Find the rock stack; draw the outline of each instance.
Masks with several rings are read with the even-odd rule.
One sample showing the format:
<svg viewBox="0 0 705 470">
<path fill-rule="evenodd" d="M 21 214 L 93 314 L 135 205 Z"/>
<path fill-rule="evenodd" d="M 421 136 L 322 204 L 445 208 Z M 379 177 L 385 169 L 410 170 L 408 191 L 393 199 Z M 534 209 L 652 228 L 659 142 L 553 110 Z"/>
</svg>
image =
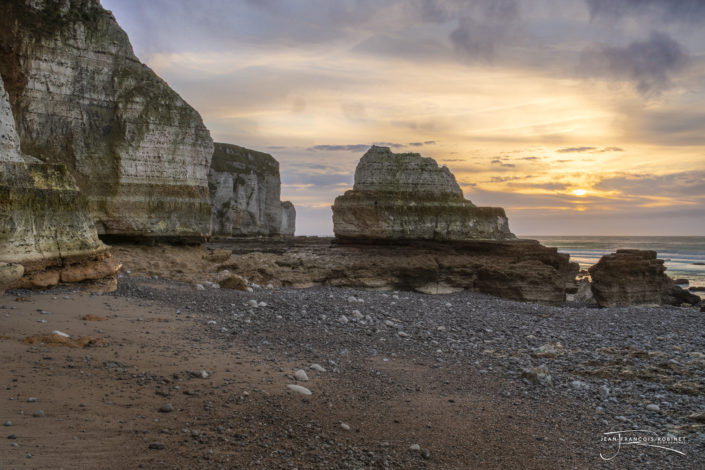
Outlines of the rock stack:
<svg viewBox="0 0 705 470">
<path fill-rule="evenodd" d="M 209 185 L 213 208 L 212 213 L 213 234 L 228 236 L 271 236 L 276 235 L 293 236 L 295 229 L 295 209 L 290 201 L 280 202 L 280 184 L 279 163 L 271 155 L 230 144 L 216 143 L 209 174 Z"/>
<path fill-rule="evenodd" d="M 675 285 L 672 279 L 665 274 L 666 268 L 663 260 L 657 258 L 657 253 L 653 251 L 629 249 L 621 249 L 611 254 L 603 256 L 596 265 L 588 269 L 592 279 L 592 294 L 600 307 L 621 307 L 635 305 L 657 305 L 668 304 L 672 305 L 691 304 L 695 305 L 700 302 L 700 298 Z"/>
<path fill-rule="evenodd" d="M 394 154 L 388 147 L 373 146 L 361 159 L 356 169 L 353 189 L 336 198 L 333 207 L 334 234 L 338 239 L 351 241 L 370 240 L 421 240 L 456 241 L 486 239 L 497 240 L 508 240 L 516 238 L 510 231 L 504 209 L 496 207 L 478 207 L 466 200 L 452 173 L 445 167 L 439 167 L 435 160 L 413 153 Z"/>
</svg>

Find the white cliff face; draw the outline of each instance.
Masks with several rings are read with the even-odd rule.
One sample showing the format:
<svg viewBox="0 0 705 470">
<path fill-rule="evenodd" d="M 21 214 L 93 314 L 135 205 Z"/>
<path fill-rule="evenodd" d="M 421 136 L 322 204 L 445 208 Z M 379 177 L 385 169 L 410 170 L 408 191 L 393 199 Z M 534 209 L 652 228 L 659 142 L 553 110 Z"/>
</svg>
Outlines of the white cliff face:
<svg viewBox="0 0 705 470">
<path fill-rule="evenodd" d="M 0 76 L 0 162 L 24 162 L 19 152 L 20 145 L 19 138 L 15 128 L 15 124 L 7 94 Z"/>
<path fill-rule="evenodd" d="M 207 235 L 210 231 L 210 209 L 207 180 L 213 147 L 211 138 L 198 113 L 134 56 L 129 40 L 110 13 L 103 10 L 97 0 L 38 1 L 10 0 L 0 7 L 0 28 L 8 32 L 0 35 L 0 47 L 11 52 L 0 57 L 0 69 L 5 77 L 12 77 L 7 86 L 17 121 L 23 150 L 45 162 L 65 164 L 88 199 L 91 212 L 100 231 L 110 235 L 182 237 Z"/>
<path fill-rule="evenodd" d="M 487 239 L 501 240 L 517 238 L 510 232 L 504 209 L 491 207 L 478 207 L 462 197 L 462 192 L 451 172 L 445 167 L 439 168 L 434 159 L 422 157 L 418 154 L 393 154 L 389 148 L 373 146 L 360 160 L 355 173 L 354 189 L 336 198 L 333 207 L 334 232 L 337 238 L 355 240 L 367 239 L 394 240 L 464 240 Z"/>
<path fill-rule="evenodd" d="M 209 176 L 211 200 L 213 205 L 212 220 L 214 235 L 237 236 L 268 235 L 294 235 L 295 211 L 292 203 L 281 203 L 280 198 L 280 180 L 278 163 L 271 155 L 228 144 L 216 143 Z"/>
<path fill-rule="evenodd" d="M 0 79 L 0 265 L 11 263 L 22 266 L 22 270 L 11 268 L 21 276 L 24 272 L 55 265 L 65 265 L 71 262 L 103 254 L 107 248 L 98 238 L 93 222 L 88 213 L 86 200 L 80 193 L 73 179 L 64 165 L 25 163 L 25 158 L 19 151 L 19 141 L 2 79 Z"/>
</svg>

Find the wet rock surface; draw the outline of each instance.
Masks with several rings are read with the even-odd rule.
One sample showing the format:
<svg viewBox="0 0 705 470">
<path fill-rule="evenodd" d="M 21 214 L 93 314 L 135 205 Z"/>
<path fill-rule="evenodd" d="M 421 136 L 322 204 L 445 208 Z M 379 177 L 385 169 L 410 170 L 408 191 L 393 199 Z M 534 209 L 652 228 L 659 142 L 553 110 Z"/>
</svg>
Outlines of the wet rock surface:
<svg viewBox="0 0 705 470">
<path fill-rule="evenodd" d="M 436 294 L 469 290 L 487 293 L 505 298 L 550 303 L 562 303 L 565 299 L 565 285 L 575 277 L 578 265 L 570 262 L 568 255 L 558 253 L 555 248 L 547 248 L 532 240 L 501 241 L 474 241 L 449 243 L 411 242 L 404 244 L 337 244 L 333 239 L 311 237 L 279 242 L 225 240 L 208 244 L 213 249 L 226 247 L 234 253 L 229 260 L 221 264 L 220 268 L 242 275 L 251 281 L 263 285 L 270 283 L 276 286 L 307 287 L 322 285 L 345 287 L 360 287 L 383 290 L 400 289 Z"/>
</svg>

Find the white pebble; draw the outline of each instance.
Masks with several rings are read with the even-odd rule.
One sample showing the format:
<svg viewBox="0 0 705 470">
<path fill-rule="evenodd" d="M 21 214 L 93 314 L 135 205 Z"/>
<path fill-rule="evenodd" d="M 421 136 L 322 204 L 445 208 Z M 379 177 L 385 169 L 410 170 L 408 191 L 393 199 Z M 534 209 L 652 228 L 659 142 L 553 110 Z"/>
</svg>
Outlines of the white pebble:
<svg viewBox="0 0 705 470">
<path fill-rule="evenodd" d="M 656 412 L 660 411 L 660 409 L 659 405 L 655 404 L 650 404 L 646 406 L 646 408 L 647 410 Z"/>
<path fill-rule="evenodd" d="M 250 299 L 248 302 L 248 304 L 250 307 L 257 308 L 259 305 L 258 301 L 253 299 Z"/>
<path fill-rule="evenodd" d="M 267 307 L 267 303 L 266 303 L 262 301 L 263 302 L 259 302 L 258 306 L 261 307 Z"/>
<path fill-rule="evenodd" d="M 205 287 L 201 284 L 196 284 L 196 289 L 200 291 L 205 290 Z"/>
<path fill-rule="evenodd" d="M 409 336 L 408 334 L 402 331 L 400 331 L 399 330 L 398 335 L 401 337 L 405 338 Z"/>
<path fill-rule="evenodd" d="M 288 383 L 287 388 L 295 392 L 299 393 L 303 395 L 312 395 L 312 392 L 308 389 L 302 386 L 293 384 L 289 384 Z"/>
<path fill-rule="evenodd" d="M 320 365 L 316 363 L 315 363 L 310 366 L 310 369 L 314 370 L 318 372 L 326 372 L 326 369 Z"/>
<path fill-rule="evenodd" d="M 413 444 L 408 448 L 412 451 L 420 451 L 420 449 L 421 449 L 419 444 Z"/>
<path fill-rule="evenodd" d="M 350 427 L 347 423 L 343 422 L 341 422 L 341 428 L 346 431 L 350 431 L 351 428 Z"/>
<path fill-rule="evenodd" d="M 344 324 L 346 324 L 350 321 L 348 319 L 345 315 L 341 315 L 338 320 L 340 322 Z"/>
<path fill-rule="evenodd" d="M 351 316 L 356 320 L 360 320 L 364 318 L 364 317 L 359 310 L 353 310 Z"/>
<path fill-rule="evenodd" d="M 67 338 L 71 338 L 69 337 L 71 336 L 66 333 L 62 332 L 58 330 L 54 330 L 53 332 L 52 330 L 52 334 L 64 337 Z"/>
<path fill-rule="evenodd" d="M 309 379 L 306 373 L 303 369 L 300 369 L 295 371 L 294 376 L 298 381 L 308 381 Z"/>
</svg>

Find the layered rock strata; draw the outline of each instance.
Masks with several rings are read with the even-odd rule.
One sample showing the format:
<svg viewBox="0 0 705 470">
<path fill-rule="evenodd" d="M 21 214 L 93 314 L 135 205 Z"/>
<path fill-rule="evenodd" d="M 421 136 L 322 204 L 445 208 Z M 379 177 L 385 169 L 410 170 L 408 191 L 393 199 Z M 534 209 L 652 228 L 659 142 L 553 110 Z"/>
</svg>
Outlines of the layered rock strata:
<svg viewBox="0 0 705 470">
<path fill-rule="evenodd" d="M 276 235 L 293 236 L 295 229 L 295 209 L 290 201 L 280 202 L 280 190 L 281 186 L 278 162 L 271 155 L 230 144 L 216 143 L 209 173 L 209 184 L 212 203 L 212 222 L 214 235 L 231 236 L 271 236 Z"/>
<path fill-rule="evenodd" d="M 119 236 L 202 237 L 210 232 L 210 208 L 207 181 L 208 170 L 213 149 L 212 140 L 198 113 L 162 80 L 135 57 L 127 36 L 110 13 L 102 8 L 98 0 L 7 0 L 0 5 L 0 72 L 5 82 L 16 121 L 23 151 L 47 163 L 64 164 L 87 199 L 89 209 L 100 233 Z"/>
<path fill-rule="evenodd" d="M 588 269 L 592 279 L 591 289 L 594 297 L 600 307 L 609 307 L 639 305 L 678 305 L 685 303 L 694 305 L 700 302 L 700 298 L 675 285 L 672 279 L 665 274 L 666 268 L 663 260 L 658 259 L 655 251 L 623 249 L 602 257 L 597 264 Z"/>
<path fill-rule="evenodd" d="M 271 241 L 257 244 L 243 242 L 227 245 L 235 253 L 219 268 L 235 272 L 256 283 L 300 288 L 320 285 L 387 290 L 414 290 L 430 294 L 455 292 L 465 290 L 480 292 L 514 300 L 556 304 L 564 303 L 567 282 L 573 281 L 578 270 L 578 265 L 569 261 L 569 256 L 530 240 L 445 242 L 417 241 L 404 244 L 331 244 L 329 239 L 298 239 L 288 242 Z"/>
<path fill-rule="evenodd" d="M 507 240 L 516 238 L 510 231 L 504 209 L 496 207 L 478 207 L 464 198 L 463 194 L 452 173 L 445 167 L 439 167 L 435 160 L 413 153 L 395 154 L 387 147 L 373 146 L 361 159 L 356 169 L 353 189 L 336 198 L 332 210 L 335 236 L 342 240 L 469 240 L 480 239 Z"/>
<path fill-rule="evenodd" d="M 110 257 L 106 246 L 99 240 L 95 227 L 87 209 L 87 203 L 65 166 L 61 164 L 44 164 L 19 152 L 19 140 L 3 83 L 0 77 L 0 291 L 11 286 L 43 287 L 57 284 L 63 276 L 71 278 L 65 282 L 75 282 L 91 278 L 96 279 L 114 274 L 119 267 Z M 42 278 L 38 285 L 31 280 L 36 278 Z M 47 276 L 45 268 L 50 268 L 51 273 Z M 76 271 L 80 268 L 84 275 Z"/>
</svg>

